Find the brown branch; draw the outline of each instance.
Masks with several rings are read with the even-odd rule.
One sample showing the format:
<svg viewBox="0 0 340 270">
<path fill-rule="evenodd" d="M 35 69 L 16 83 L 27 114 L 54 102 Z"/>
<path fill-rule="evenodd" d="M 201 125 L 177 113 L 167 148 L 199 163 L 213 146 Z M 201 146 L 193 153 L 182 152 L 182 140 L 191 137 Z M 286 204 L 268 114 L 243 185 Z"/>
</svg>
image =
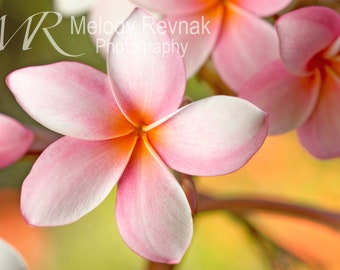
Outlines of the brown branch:
<svg viewBox="0 0 340 270">
<path fill-rule="evenodd" d="M 154 262 L 150 261 L 149 261 L 147 266 L 147 270 L 170 270 L 174 269 L 175 265 L 171 265 L 159 263 Z"/>
<path fill-rule="evenodd" d="M 273 200 L 266 198 L 245 197 L 217 199 L 204 195 L 200 195 L 197 212 L 202 212 L 218 210 L 226 210 L 233 213 L 243 215 L 249 213 L 249 212 L 260 211 L 275 213 L 306 219 L 326 225 L 335 229 L 340 229 L 340 213 L 333 212 L 321 209 L 296 204 L 284 201 Z"/>
<path fill-rule="evenodd" d="M 198 196 L 194 181 L 193 180 L 191 175 L 183 174 L 181 174 L 181 176 L 179 180 L 179 182 L 186 196 L 190 206 L 192 215 L 193 216 L 196 214 L 197 210 Z"/>
<path fill-rule="evenodd" d="M 268 237 L 262 232 L 249 220 L 245 216 L 233 214 L 234 219 L 241 223 L 242 227 L 243 227 L 247 230 L 254 241 L 258 244 L 260 249 L 265 257 L 268 261 L 271 266 L 271 269 L 276 270 L 281 270 L 288 269 L 288 265 L 291 266 L 298 264 L 309 265 L 307 261 L 305 261 L 301 258 L 298 257 L 287 249 L 274 241 L 274 240 Z"/>
<path fill-rule="evenodd" d="M 211 60 L 208 60 L 205 64 L 199 71 L 197 74 L 198 81 L 202 81 L 206 82 L 215 95 L 224 95 L 235 96 L 236 94 L 227 86 L 226 85 L 217 72 Z"/>
</svg>

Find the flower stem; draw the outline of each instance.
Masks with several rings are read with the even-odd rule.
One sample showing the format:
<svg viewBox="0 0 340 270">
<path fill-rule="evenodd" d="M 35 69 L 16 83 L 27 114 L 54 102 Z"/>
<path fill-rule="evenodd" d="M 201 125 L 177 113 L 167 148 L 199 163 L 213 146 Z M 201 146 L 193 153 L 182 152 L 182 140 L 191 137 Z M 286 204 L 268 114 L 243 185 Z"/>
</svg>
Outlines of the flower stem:
<svg viewBox="0 0 340 270">
<path fill-rule="evenodd" d="M 197 212 L 202 212 L 218 210 L 225 210 L 237 214 L 244 214 L 255 211 L 262 211 L 292 216 L 306 219 L 326 225 L 335 229 L 340 229 L 340 214 L 338 213 L 306 206 L 300 205 L 285 201 L 272 200 L 268 198 L 243 197 L 233 198 L 227 198 L 219 199 L 200 194 Z"/>
<path fill-rule="evenodd" d="M 147 270 L 170 270 L 174 269 L 175 265 L 171 265 L 165 264 L 149 261 L 147 266 Z"/>
<path fill-rule="evenodd" d="M 267 236 L 259 230 L 257 228 L 252 222 L 245 217 L 241 215 L 235 215 L 234 213 L 233 217 L 241 224 L 244 229 L 248 231 L 248 232 L 259 248 L 259 249 L 267 260 L 273 270 L 283 270 L 292 267 L 299 265 L 303 265 L 307 266 L 308 264 L 300 258 L 295 255 L 291 252 Z"/>
<path fill-rule="evenodd" d="M 210 59 L 205 64 L 200 70 L 197 75 L 198 76 L 198 80 L 206 82 L 213 92 L 214 95 L 224 95 L 235 96 L 236 94 L 228 87 L 226 85 L 220 77 Z"/>
<path fill-rule="evenodd" d="M 181 174 L 181 176 L 179 180 L 179 182 L 186 196 L 190 206 L 193 217 L 196 214 L 197 210 L 198 195 L 197 192 L 194 181 L 193 180 L 191 175 L 183 174 Z"/>
</svg>

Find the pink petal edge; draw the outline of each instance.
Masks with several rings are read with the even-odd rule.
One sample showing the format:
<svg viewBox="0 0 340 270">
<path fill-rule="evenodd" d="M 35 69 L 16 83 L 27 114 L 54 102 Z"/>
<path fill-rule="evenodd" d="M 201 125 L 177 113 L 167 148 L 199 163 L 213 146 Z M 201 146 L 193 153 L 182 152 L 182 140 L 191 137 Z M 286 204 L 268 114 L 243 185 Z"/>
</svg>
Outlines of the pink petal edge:
<svg viewBox="0 0 340 270">
<path fill-rule="evenodd" d="M 99 52 L 105 57 L 108 55 L 110 43 L 112 37 L 115 32 L 120 26 L 129 16 L 136 6 L 131 1 L 127 0 L 98 0 L 96 5 L 92 8 L 88 15 L 89 19 L 88 20 L 91 25 L 106 26 L 106 28 L 103 27 L 102 31 L 99 31 L 98 28 L 95 28 L 89 32 L 95 46 L 97 54 Z"/>
<path fill-rule="evenodd" d="M 131 132 L 131 126 L 119 110 L 110 88 L 108 81 L 107 75 L 89 66 L 75 62 L 59 62 L 52 64 L 25 68 L 17 70 L 9 74 L 6 81 L 8 86 L 23 109 L 34 119 L 46 127 L 61 134 L 82 139 L 95 140 L 100 140 L 114 138 Z"/>
<path fill-rule="evenodd" d="M 254 75 L 265 66 L 271 62 L 279 58 L 279 48 L 278 39 L 274 27 L 267 22 L 232 4 L 228 4 L 228 8 L 226 8 L 225 20 L 222 24 L 220 36 L 212 55 L 212 58 L 218 72 L 226 84 L 236 92 Z"/>
<path fill-rule="evenodd" d="M 189 78 L 196 74 L 210 56 L 215 46 L 220 32 L 224 9 L 223 5 L 218 5 L 217 7 L 192 14 L 178 16 L 176 15 L 169 15 L 162 19 L 168 24 L 170 24 L 169 31 L 174 41 L 180 44 L 181 52 L 182 56 L 184 53 L 184 58 L 187 76 Z M 197 25 L 197 21 L 201 24 L 199 29 L 194 28 L 190 30 L 184 30 L 180 26 L 183 21 L 191 25 Z"/>
<path fill-rule="evenodd" d="M 311 116 L 298 130 L 298 135 L 301 143 L 314 157 L 321 159 L 328 159 L 338 157 L 340 156 L 340 147 L 339 143 L 340 131 L 340 109 L 339 105 L 340 95 L 340 78 L 334 71 L 328 70 L 324 79 L 318 102 Z"/>
<path fill-rule="evenodd" d="M 0 168 L 6 167 L 10 165 L 22 157 L 27 151 L 32 143 L 34 138 L 34 134 L 14 119 L 0 113 Z"/>
<path fill-rule="evenodd" d="M 105 199 L 121 176 L 128 161 L 135 143 L 134 137 L 130 136 L 104 141 L 88 141 L 75 139 L 68 137 L 64 137 L 52 144 L 42 153 L 33 166 L 31 171 L 24 181 L 21 194 L 21 208 L 23 215 L 29 224 L 37 226 L 57 226 L 72 223 L 91 211 L 96 207 Z"/>
<path fill-rule="evenodd" d="M 136 9 L 124 23 L 116 34 L 113 36 L 111 49 L 108 58 L 108 72 L 111 79 L 114 95 L 121 109 L 129 120 L 136 126 L 149 124 L 159 119 L 177 109 L 181 102 L 184 94 L 186 82 L 185 67 L 182 59 L 177 51 L 172 49 L 166 51 L 162 49 L 159 51 L 154 46 L 171 46 L 171 40 L 168 34 L 156 29 L 159 24 L 159 22 L 151 16 L 140 9 Z M 127 49 L 122 52 L 115 52 L 115 46 L 122 46 Z M 150 23 L 148 27 L 142 22 L 147 19 Z M 129 25 L 134 25 L 133 29 L 127 30 Z"/>
<path fill-rule="evenodd" d="M 315 6 L 303 8 L 290 12 L 282 16 L 277 20 L 275 25 L 280 41 L 280 52 L 282 60 L 287 70 L 296 75 L 307 76 L 314 72 L 314 68 L 311 62 L 314 56 L 326 49 L 340 34 L 340 15 L 333 10 L 328 8 Z"/>
<path fill-rule="evenodd" d="M 268 131 L 267 120 L 266 114 L 250 103 L 244 100 L 238 98 L 226 96 L 213 96 L 193 103 L 181 109 L 165 122 L 152 129 L 148 132 L 148 137 L 150 142 L 167 165 L 175 170 L 192 175 L 210 176 L 226 174 L 236 170 L 243 166 L 257 151 L 263 143 Z"/>
<path fill-rule="evenodd" d="M 251 102 L 269 114 L 269 135 L 282 134 L 298 127 L 305 122 L 312 112 L 319 96 L 321 79 L 319 74 L 308 77 L 301 77 L 293 75 L 287 71 L 279 59 L 270 64 L 259 72 L 251 79 L 244 86 L 239 93 L 239 97 L 243 98 Z"/>
<path fill-rule="evenodd" d="M 155 153 L 150 146 L 146 147 L 142 141 L 139 141 L 130 162 L 118 184 L 116 208 L 116 217 L 120 233 L 127 245 L 139 255 L 149 260 L 169 264 L 175 264 L 179 262 L 187 249 L 191 241 L 193 230 L 191 211 L 185 195 L 182 189 L 174 177 Z"/>
</svg>

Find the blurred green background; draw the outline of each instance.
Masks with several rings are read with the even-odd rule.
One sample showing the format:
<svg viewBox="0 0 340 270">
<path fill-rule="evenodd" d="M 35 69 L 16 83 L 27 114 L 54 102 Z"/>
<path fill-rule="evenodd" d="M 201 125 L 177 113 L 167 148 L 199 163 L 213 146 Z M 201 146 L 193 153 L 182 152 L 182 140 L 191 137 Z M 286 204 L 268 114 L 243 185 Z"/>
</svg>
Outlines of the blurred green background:
<svg viewBox="0 0 340 270">
<path fill-rule="evenodd" d="M 114 217 L 115 191 L 94 211 L 73 224 L 54 228 L 34 228 L 27 226 L 20 214 L 19 206 L 20 186 L 34 161 L 34 157 L 25 157 L 16 164 L 0 171 L 0 236 L 16 247 L 22 254 L 32 270 L 73 270 L 146 269 L 146 262 L 128 249 L 120 237 Z M 270 254 L 238 219 L 223 211 L 206 214 L 200 214 L 195 217 L 195 231 L 192 244 L 182 262 L 176 269 L 185 270 L 227 269 L 236 270 L 269 270 L 276 266 L 271 261 L 285 261 L 285 268 L 274 269 L 322 269 L 335 270 L 340 268 L 340 237 L 338 232 L 327 227 L 294 218 L 256 212 L 250 213 L 249 218 L 262 234 L 272 241 L 289 250 L 298 257 L 312 263 L 314 267 L 307 267 L 280 250 L 275 249 L 276 253 Z M 284 198 L 300 203 L 340 211 L 340 160 L 320 161 L 313 158 L 301 148 L 294 132 L 285 135 L 269 138 L 256 156 L 241 170 L 227 176 L 195 179 L 199 191 L 224 196 L 264 195 L 276 198 Z M 12 116 L 27 125 L 37 125 L 17 104 L 5 84 L 5 77 L 11 71 L 25 66 L 46 64 L 63 60 L 83 62 L 103 71 L 106 69 L 105 59 L 97 53 L 89 36 L 81 34 L 70 34 L 70 19 L 64 18 L 62 22 L 50 31 L 58 45 L 65 51 L 71 54 L 84 54 L 75 58 L 64 56 L 57 52 L 41 30 L 37 32 L 29 50 L 21 50 L 26 29 L 19 30 L 0 53 L 0 112 Z M 1 0 L 0 5 L 1 26 L 4 27 L 4 37 L 5 43 L 28 17 L 39 12 L 53 10 L 52 1 L 40 0 L 25 1 L 13 0 Z M 199 99 L 211 94 L 208 86 L 194 78 L 188 82 L 187 95 L 194 99 Z M 48 16 L 42 26 L 52 25 L 57 19 L 53 16 Z M 32 24 L 37 23 L 39 18 L 35 17 Z"/>
</svg>

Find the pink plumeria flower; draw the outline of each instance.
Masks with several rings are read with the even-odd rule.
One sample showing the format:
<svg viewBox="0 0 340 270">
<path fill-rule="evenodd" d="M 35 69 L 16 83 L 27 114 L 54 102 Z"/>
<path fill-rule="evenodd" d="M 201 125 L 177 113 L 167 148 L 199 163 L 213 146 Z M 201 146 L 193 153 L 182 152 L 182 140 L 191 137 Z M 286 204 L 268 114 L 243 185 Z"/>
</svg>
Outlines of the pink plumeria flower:
<svg viewBox="0 0 340 270">
<path fill-rule="evenodd" d="M 7 270 L 23 270 L 27 269 L 26 263 L 24 261 L 17 251 L 11 246 L 6 242 L 0 238 L 0 269 Z"/>
<path fill-rule="evenodd" d="M 323 7 L 307 7 L 286 14 L 277 21 L 276 26 L 280 41 L 281 51 L 281 60 L 274 61 L 251 79 L 241 92 L 240 96 L 253 102 L 269 113 L 270 117 L 270 134 L 280 134 L 296 128 L 302 145 L 313 155 L 318 158 L 325 159 L 340 156 L 340 108 L 339 104 L 340 100 L 340 15 L 331 9 Z"/>
<path fill-rule="evenodd" d="M 174 39 L 178 42 L 189 45 L 185 55 L 185 59 L 188 77 L 194 75 L 205 62 L 210 55 L 219 74 L 226 84 L 232 89 L 237 92 L 244 83 L 261 68 L 276 58 L 279 54 L 278 47 L 278 41 L 274 29 L 271 24 L 259 17 L 269 16 L 278 12 L 288 5 L 293 0 L 211 0 L 207 1 L 199 0 L 165 0 L 156 2 L 151 0 L 133 0 L 138 4 L 151 10 L 154 10 L 166 15 L 164 19 L 170 22 L 174 28 L 173 35 Z M 201 26 L 201 31 L 198 35 L 195 27 L 188 31 L 183 27 L 177 27 L 181 21 L 187 22 L 191 25 L 197 25 L 197 21 Z M 207 24 L 209 31 L 203 29 L 205 24 Z"/>
<path fill-rule="evenodd" d="M 64 225 L 75 221 L 89 212 L 105 199 L 117 182 L 116 218 L 121 235 L 129 247 L 140 255 L 150 260 L 167 263 L 178 263 L 191 241 L 193 227 L 190 206 L 180 185 L 167 167 L 190 175 L 214 175 L 225 174 L 241 167 L 259 148 L 265 139 L 267 131 L 267 115 L 247 101 L 235 97 L 217 96 L 205 99 L 178 109 L 184 95 L 186 80 L 184 64 L 177 51 L 157 52 L 151 48 L 160 44 L 170 45 L 170 37 L 165 33 L 158 33 L 156 24 L 151 28 L 144 28 L 141 22 L 148 15 L 137 8 L 113 37 L 111 50 L 108 56 L 108 75 L 83 64 L 72 62 L 62 62 L 44 66 L 30 67 L 15 71 L 8 76 L 7 83 L 21 105 L 32 117 L 47 127 L 65 136 L 48 147 L 37 160 L 23 184 L 21 204 L 23 214 L 30 224 L 42 226 Z M 117 45 L 133 49 L 118 53 L 113 50 Z M 129 24 L 136 26 L 130 31 L 122 31 Z M 149 51 L 138 50 L 145 45 L 151 46 Z"/>
<path fill-rule="evenodd" d="M 146 0 L 133 0 L 137 5 L 163 15 L 165 21 L 172 26 L 168 28 L 176 43 L 181 44 L 188 77 L 193 76 L 202 66 L 211 55 L 217 70 L 222 78 L 234 91 L 238 91 L 248 79 L 264 66 L 279 56 L 278 41 L 275 31 L 272 25 L 259 17 L 269 16 L 278 12 L 288 5 L 293 0 L 211 0 L 207 1 L 199 0 L 164 0 L 160 1 Z M 91 18 L 99 25 L 105 18 L 109 18 L 113 21 L 123 14 L 120 4 L 129 0 L 101 0 L 94 9 Z M 103 31 L 94 34 L 98 40 L 103 38 Z"/>
<path fill-rule="evenodd" d="M 23 126 L 18 122 L 10 117 L 0 113 L 0 169 L 8 166 L 15 162 L 23 156 L 27 151 L 33 141 L 34 136 L 32 132 Z"/>
</svg>

